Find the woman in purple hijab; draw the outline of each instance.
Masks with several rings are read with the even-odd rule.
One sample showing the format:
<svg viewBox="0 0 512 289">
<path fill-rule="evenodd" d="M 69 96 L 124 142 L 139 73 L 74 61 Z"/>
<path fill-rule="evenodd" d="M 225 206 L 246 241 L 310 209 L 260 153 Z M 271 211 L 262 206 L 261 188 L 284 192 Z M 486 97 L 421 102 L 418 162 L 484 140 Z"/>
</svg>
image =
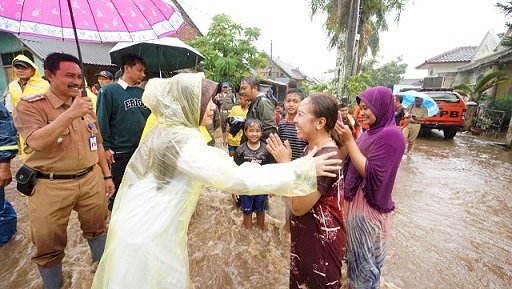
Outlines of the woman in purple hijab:
<svg viewBox="0 0 512 289">
<path fill-rule="evenodd" d="M 338 121 L 336 128 L 348 156 L 344 166 L 344 180 L 345 215 L 347 235 L 347 273 L 351 288 L 356 289 L 362 288 L 369 289 L 380 289 L 380 275 L 386 252 L 386 242 L 390 233 L 391 221 L 391 213 L 394 209 L 394 204 L 391 196 L 396 176 L 400 162 L 405 150 L 405 140 L 401 131 L 394 123 L 394 99 L 391 90 L 385 87 L 375 87 L 366 90 L 357 97 L 357 101 L 360 107 L 363 121 L 370 128 L 355 142 L 349 128 Z"/>
</svg>

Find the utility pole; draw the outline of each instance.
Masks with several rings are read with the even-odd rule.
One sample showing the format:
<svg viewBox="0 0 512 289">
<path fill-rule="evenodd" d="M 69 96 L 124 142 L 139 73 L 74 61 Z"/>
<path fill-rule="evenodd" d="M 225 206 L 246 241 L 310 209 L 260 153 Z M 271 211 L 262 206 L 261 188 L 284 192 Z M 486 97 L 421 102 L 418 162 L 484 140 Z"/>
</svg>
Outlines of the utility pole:
<svg viewBox="0 0 512 289">
<path fill-rule="evenodd" d="M 346 67 L 345 72 L 347 78 L 355 74 L 355 67 L 357 52 L 357 44 L 359 39 L 358 30 L 359 28 L 360 0 L 352 0 L 350 7 L 350 12 L 347 35 L 347 50 L 345 63 Z"/>
<path fill-rule="evenodd" d="M 337 80 L 337 84 L 335 93 L 337 97 L 341 99 L 343 96 L 344 92 L 345 72 L 346 74 L 344 60 L 345 62 L 346 49 L 345 40 L 347 39 L 346 34 L 343 34 L 338 36 L 336 47 L 337 54 L 336 57 L 336 69 L 335 76 Z M 344 21 L 342 11 L 343 11 L 342 7 L 344 0 L 338 0 L 337 23 L 337 27 L 342 27 Z"/>
<path fill-rule="evenodd" d="M 273 80 L 273 60 L 272 56 L 273 44 L 271 39 L 270 48 L 270 56 L 269 61 L 268 74 L 268 78 Z"/>
</svg>

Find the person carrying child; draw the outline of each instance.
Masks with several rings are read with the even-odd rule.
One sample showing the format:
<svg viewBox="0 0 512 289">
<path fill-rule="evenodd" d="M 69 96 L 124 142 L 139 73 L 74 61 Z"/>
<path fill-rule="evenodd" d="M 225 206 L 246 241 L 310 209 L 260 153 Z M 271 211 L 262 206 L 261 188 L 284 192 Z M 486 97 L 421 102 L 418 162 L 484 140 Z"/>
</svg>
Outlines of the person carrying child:
<svg viewBox="0 0 512 289">
<path fill-rule="evenodd" d="M 245 120 L 248 110 L 249 102 L 243 96 L 239 96 L 238 99 L 239 104 L 234 106 L 233 107 L 227 119 L 228 127 L 225 142 L 227 143 L 229 155 L 233 157 L 235 154 L 236 149 L 240 146 L 241 140 L 243 133 L 243 128 Z"/>
</svg>

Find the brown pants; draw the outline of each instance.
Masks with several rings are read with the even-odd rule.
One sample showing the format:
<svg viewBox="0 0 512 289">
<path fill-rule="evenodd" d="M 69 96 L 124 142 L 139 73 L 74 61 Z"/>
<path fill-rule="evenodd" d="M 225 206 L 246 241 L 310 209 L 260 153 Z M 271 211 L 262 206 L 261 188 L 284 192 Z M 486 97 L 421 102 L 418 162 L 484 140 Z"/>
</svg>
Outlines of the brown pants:
<svg viewBox="0 0 512 289">
<path fill-rule="evenodd" d="M 28 206 L 32 241 L 36 248 L 31 260 L 38 265 L 47 267 L 52 266 L 60 262 L 64 256 L 64 252 L 67 242 L 67 226 L 72 209 L 77 211 L 80 224 L 84 238 L 91 240 L 106 232 L 107 202 L 101 169 L 96 165 L 92 171 L 80 179 L 60 180 L 37 179 L 33 195 L 28 198 Z"/>
<path fill-rule="evenodd" d="M 227 119 L 230 112 L 230 110 L 220 110 L 220 124 L 222 132 L 225 133 L 227 130 Z"/>
<path fill-rule="evenodd" d="M 419 124 L 409 123 L 408 125 L 403 128 L 403 134 L 407 141 L 408 147 L 408 151 L 412 148 L 419 134 L 421 126 L 421 124 Z"/>
</svg>

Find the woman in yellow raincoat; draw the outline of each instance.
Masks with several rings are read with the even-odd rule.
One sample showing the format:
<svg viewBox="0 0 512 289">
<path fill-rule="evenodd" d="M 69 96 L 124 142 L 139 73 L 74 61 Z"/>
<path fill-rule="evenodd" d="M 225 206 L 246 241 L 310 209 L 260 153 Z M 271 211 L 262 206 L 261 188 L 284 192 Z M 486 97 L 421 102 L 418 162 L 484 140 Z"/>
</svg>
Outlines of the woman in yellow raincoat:
<svg viewBox="0 0 512 289">
<path fill-rule="evenodd" d="M 215 107 L 211 99 L 216 90 L 216 83 L 205 79 L 202 73 L 194 74 L 184 73 L 169 79 L 152 79 L 148 82 L 142 100 L 151 110 L 159 122 L 143 140 L 128 165 L 115 202 L 109 227 L 106 247 L 95 276 L 92 288 L 155 289 L 160 288 L 189 289 L 189 269 L 187 245 L 187 229 L 201 192 L 206 185 L 237 194 L 259 194 L 271 192 L 287 196 L 307 195 L 316 189 L 316 175 L 332 175 L 319 169 L 328 165 L 330 170 L 336 170 L 339 161 L 325 160 L 332 155 L 326 154 L 319 158 L 307 156 L 292 162 L 262 166 L 252 163 L 246 163 L 237 167 L 225 151 L 207 145 L 198 127 L 211 123 Z"/>
</svg>

